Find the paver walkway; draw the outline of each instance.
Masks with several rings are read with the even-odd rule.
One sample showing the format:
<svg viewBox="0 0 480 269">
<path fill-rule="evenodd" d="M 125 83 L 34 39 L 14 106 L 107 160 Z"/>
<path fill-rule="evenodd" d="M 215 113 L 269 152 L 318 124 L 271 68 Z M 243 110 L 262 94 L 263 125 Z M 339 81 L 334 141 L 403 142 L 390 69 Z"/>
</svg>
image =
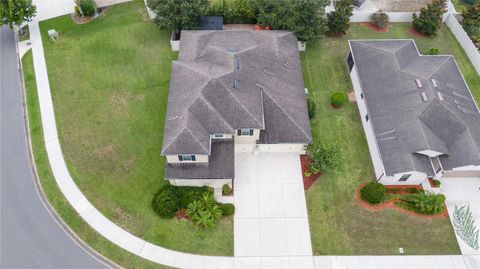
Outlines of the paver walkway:
<svg viewBox="0 0 480 269">
<path fill-rule="evenodd" d="M 312 252 L 307 212 L 304 194 L 299 155 L 295 154 L 263 153 L 256 154 L 248 153 L 236 154 L 235 163 L 234 200 L 236 209 L 234 231 L 234 252 L 236 256 L 311 256 Z"/>
</svg>

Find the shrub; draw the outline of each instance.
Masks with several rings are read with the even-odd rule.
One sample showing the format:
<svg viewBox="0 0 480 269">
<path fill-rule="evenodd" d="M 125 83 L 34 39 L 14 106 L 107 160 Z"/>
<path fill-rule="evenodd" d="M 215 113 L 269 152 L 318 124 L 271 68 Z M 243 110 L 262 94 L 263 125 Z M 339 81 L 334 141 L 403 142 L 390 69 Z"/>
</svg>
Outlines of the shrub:
<svg viewBox="0 0 480 269">
<path fill-rule="evenodd" d="M 409 188 L 408 187 L 407 192 L 414 194 L 420 193 L 423 192 L 419 189 L 415 188 Z"/>
<path fill-rule="evenodd" d="M 221 209 L 222 211 L 222 215 L 225 216 L 229 216 L 234 214 L 235 212 L 235 208 L 233 204 L 220 204 Z"/>
<path fill-rule="evenodd" d="M 92 0 L 77 0 L 76 3 L 77 5 L 75 11 L 77 14 L 78 15 L 82 16 L 91 16 L 95 14 L 96 10 L 96 5 L 94 1 Z M 77 8 L 78 10 L 78 14 L 77 12 Z"/>
<path fill-rule="evenodd" d="M 160 217 L 165 218 L 172 218 L 176 212 L 180 209 L 185 208 L 193 201 L 201 199 L 203 193 L 212 191 L 207 187 L 192 187 L 180 186 L 166 185 L 161 188 L 156 192 L 152 201 L 152 206 L 154 210 Z"/>
<path fill-rule="evenodd" d="M 178 200 L 174 193 L 169 185 L 161 189 L 154 195 L 154 199 L 152 201 L 152 206 L 155 212 L 162 218 L 173 218 L 175 213 L 178 209 Z"/>
<path fill-rule="evenodd" d="M 369 203 L 370 204 L 378 204 L 382 202 L 385 198 L 386 194 L 386 188 L 380 183 L 372 181 L 372 182 L 367 183 L 360 191 L 361 199 Z"/>
<path fill-rule="evenodd" d="M 229 1 L 223 0 L 221 1 L 211 1 L 208 8 L 207 13 L 210 16 L 222 16 L 225 24 L 249 24 L 256 23 L 255 13 L 254 15 L 253 9 L 249 0 L 243 0 Z"/>
<path fill-rule="evenodd" d="M 151 10 L 155 12 L 156 16 L 154 19 L 154 23 L 161 29 L 168 30 L 173 30 L 177 35 L 183 29 L 188 30 L 197 28 L 199 26 L 202 16 L 206 15 L 208 7 L 208 0 L 185 0 L 181 1 L 175 0 L 147 0 L 147 5 Z"/>
<path fill-rule="evenodd" d="M 412 210 L 418 213 L 425 214 L 435 214 L 440 212 L 444 210 L 444 206 L 445 196 L 441 194 L 424 193 L 417 194 L 407 195 L 401 198 L 402 202 L 406 205 L 407 208 Z"/>
<path fill-rule="evenodd" d="M 75 5 L 74 8 L 74 12 L 77 16 L 81 16 L 82 14 L 80 12 L 78 5 Z"/>
<path fill-rule="evenodd" d="M 309 118 L 312 119 L 315 117 L 316 111 L 316 104 L 311 98 L 307 98 L 307 106 Z"/>
<path fill-rule="evenodd" d="M 478 0 L 462 0 L 460 1 L 467 5 L 473 5 L 477 3 L 480 3 L 480 1 Z"/>
<path fill-rule="evenodd" d="M 376 12 L 378 13 L 374 13 L 370 16 L 370 20 L 380 29 L 382 29 L 388 24 L 389 20 L 389 16 L 386 13 L 382 12 Z"/>
<path fill-rule="evenodd" d="M 478 1 L 478 3 L 474 5 L 467 7 L 467 8 L 462 14 L 462 26 L 468 34 L 472 38 L 476 32 L 480 31 L 480 1 Z"/>
<path fill-rule="evenodd" d="M 318 144 L 310 144 L 307 150 L 307 153 L 311 161 L 308 172 L 311 174 L 323 173 L 338 167 L 340 162 L 340 154 L 341 156 L 340 150 L 336 144 L 326 144 L 320 143 Z"/>
<path fill-rule="evenodd" d="M 232 189 L 228 184 L 224 184 L 222 187 L 222 195 L 227 195 L 227 196 L 232 194 Z"/>
<path fill-rule="evenodd" d="M 437 32 L 441 24 L 445 6 L 445 0 L 435 0 L 429 4 L 425 7 L 420 10 L 420 14 L 418 15 L 414 13 L 413 18 L 412 25 L 415 30 L 426 35 L 435 35 Z"/>
<path fill-rule="evenodd" d="M 222 215 L 222 210 L 215 200 L 211 192 L 206 192 L 202 194 L 201 199 L 194 201 L 187 206 L 186 212 L 190 220 L 199 227 L 204 229 L 213 227 L 217 224 Z"/>
<path fill-rule="evenodd" d="M 438 180 L 433 180 L 433 184 L 435 188 L 436 186 L 437 188 L 441 186 L 441 182 Z"/>
<path fill-rule="evenodd" d="M 342 106 L 346 103 L 347 99 L 347 95 L 344 92 L 338 91 L 334 92 L 333 92 L 330 98 L 331 105 L 332 105 L 337 108 Z"/>
<path fill-rule="evenodd" d="M 431 48 L 425 53 L 428 55 L 438 55 L 439 53 L 439 49 L 437 48 Z"/>
<path fill-rule="evenodd" d="M 205 192 L 211 192 L 209 188 L 204 186 L 205 187 L 199 187 L 179 186 L 171 186 L 172 190 L 176 196 L 178 200 L 178 207 L 181 208 L 187 208 L 187 207 L 192 201 L 199 200 Z"/>
</svg>

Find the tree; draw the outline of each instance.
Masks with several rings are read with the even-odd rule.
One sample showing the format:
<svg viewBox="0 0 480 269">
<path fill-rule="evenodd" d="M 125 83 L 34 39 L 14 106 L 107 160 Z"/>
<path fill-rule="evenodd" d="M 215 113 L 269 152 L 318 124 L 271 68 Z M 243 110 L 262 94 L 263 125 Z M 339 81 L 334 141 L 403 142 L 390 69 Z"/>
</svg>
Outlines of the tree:
<svg viewBox="0 0 480 269">
<path fill-rule="evenodd" d="M 327 15 L 327 23 L 328 29 L 330 34 L 345 34 L 348 29 L 349 29 L 350 25 L 350 18 L 353 13 L 353 0 L 340 0 L 336 5 L 334 11 Z"/>
<path fill-rule="evenodd" d="M 285 0 L 281 1 L 275 0 L 256 0 L 251 2 L 252 9 L 257 19 L 257 23 L 262 26 L 267 26 L 271 29 L 276 30 L 289 30 L 295 33 L 299 41 L 310 42 L 314 40 L 326 32 L 326 23 L 324 17 L 324 10 L 329 1 L 323 0 L 304 0 L 300 1 L 296 0 Z"/>
<path fill-rule="evenodd" d="M 430 36 L 436 34 L 440 26 L 442 21 L 442 17 L 445 10 L 445 0 L 434 0 L 432 3 L 428 4 L 426 8 L 422 8 L 419 15 L 413 13 L 413 20 L 412 24 L 413 28 L 419 32 Z"/>
<path fill-rule="evenodd" d="M 195 29 L 199 24 L 202 17 L 206 14 L 208 6 L 208 0 L 147 0 L 147 4 L 150 9 L 155 12 L 156 16 L 154 20 L 155 24 L 161 29 L 172 30 L 178 35 L 182 29 Z"/>
<path fill-rule="evenodd" d="M 32 0 L 0 0 L 0 7 L 1 25 L 9 25 L 11 29 L 15 25 L 19 27 L 22 23 L 30 21 L 35 16 L 36 12 L 36 6 L 32 4 Z"/>
<path fill-rule="evenodd" d="M 217 224 L 222 215 L 222 210 L 220 206 L 216 202 L 213 196 L 210 192 L 205 192 L 200 200 L 194 201 L 187 206 L 186 212 L 191 221 L 198 226 L 205 229 L 210 228 Z"/>
<path fill-rule="evenodd" d="M 477 5 L 469 6 L 462 14 L 463 19 L 462 21 L 462 25 L 465 30 L 469 35 L 473 35 L 480 27 L 480 1 Z"/>
</svg>

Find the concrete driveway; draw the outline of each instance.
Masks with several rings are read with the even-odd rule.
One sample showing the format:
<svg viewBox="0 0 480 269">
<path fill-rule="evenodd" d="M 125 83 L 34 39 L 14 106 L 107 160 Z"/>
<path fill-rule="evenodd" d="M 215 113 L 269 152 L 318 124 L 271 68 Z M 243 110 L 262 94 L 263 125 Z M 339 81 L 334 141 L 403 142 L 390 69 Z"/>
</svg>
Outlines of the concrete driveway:
<svg viewBox="0 0 480 269">
<path fill-rule="evenodd" d="M 480 229 L 480 177 L 470 177 L 468 178 L 445 178 L 441 179 L 442 184 L 440 188 L 442 193 L 446 196 L 446 202 L 451 221 L 452 220 L 455 206 L 460 207 L 464 205 L 470 205 L 470 209 L 474 217 L 477 228 Z M 475 262 L 477 267 L 472 268 L 480 268 L 480 250 L 475 250 L 470 247 L 456 234 L 461 250 L 463 255 L 472 255 L 472 262 Z"/>
<path fill-rule="evenodd" d="M 234 227 L 234 253 L 236 257 L 273 257 L 312 256 L 312 251 L 310 239 L 310 234 L 303 185 L 299 155 L 295 154 L 263 153 L 256 155 L 249 153 L 236 154 L 235 167 L 234 194 L 234 201 L 236 209 Z M 294 262 L 310 262 L 312 257 L 306 257 L 305 261 L 297 258 Z M 294 267 L 292 263 L 293 259 L 290 259 L 290 267 Z"/>
</svg>

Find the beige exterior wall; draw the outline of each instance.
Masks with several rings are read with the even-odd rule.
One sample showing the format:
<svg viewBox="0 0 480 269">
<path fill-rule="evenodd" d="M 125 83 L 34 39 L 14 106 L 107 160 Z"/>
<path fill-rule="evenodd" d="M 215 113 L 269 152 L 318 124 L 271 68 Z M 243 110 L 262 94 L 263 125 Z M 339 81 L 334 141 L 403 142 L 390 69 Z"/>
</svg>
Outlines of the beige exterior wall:
<svg viewBox="0 0 480 269">
<path fill-rule="evenodd" d="M 382 177 L 382 178 L 379 182 L 385 185 L 416 185 L 420 184 L 426 180 L 427 180 L 427 174 L 416 171 L 408 171 L 410 172 L 398 173 L 391 177 L 387 176 Z M 411 174 L 411 176 L 405 181 L 399 181 L 400 178 L 406 174 Z"/>
<path fill-rule="evenodd" d="M 208 186 L 214 188 L 220 188 L 225 184 L 229 184 L 227 185 L 232 186 L 232 179 L 169 179 L 170 184 L 176 186 L 191 186 L 195 187 Z"/>
<path fill-rule="evenodd" d="M 166 155 L 167 162 L 170 163 L 208 163 L 208 155 L 195 155 L 195 157 L 196 161 L 179 161 L 178 156 L 179 155 Z"/>
<path fill-rule="evenodd" d="M 305 153 L 306 145 L 302 144 L 258 144 L 257 146 L 257 150 L 261 152 L 283 153 L 298 153 L 303 154 Z"/>
<path fill-rule="evenodd" d="M 258 129 L 254 129 L 253 131 L 253 135 L 251 136 L 238 136 L 236 132 L 234 136 L 235 138 L 235 144 L 256 144 L 256 142 L 259 138 L 260 134 L 260 130 Z"/>
</svg>

